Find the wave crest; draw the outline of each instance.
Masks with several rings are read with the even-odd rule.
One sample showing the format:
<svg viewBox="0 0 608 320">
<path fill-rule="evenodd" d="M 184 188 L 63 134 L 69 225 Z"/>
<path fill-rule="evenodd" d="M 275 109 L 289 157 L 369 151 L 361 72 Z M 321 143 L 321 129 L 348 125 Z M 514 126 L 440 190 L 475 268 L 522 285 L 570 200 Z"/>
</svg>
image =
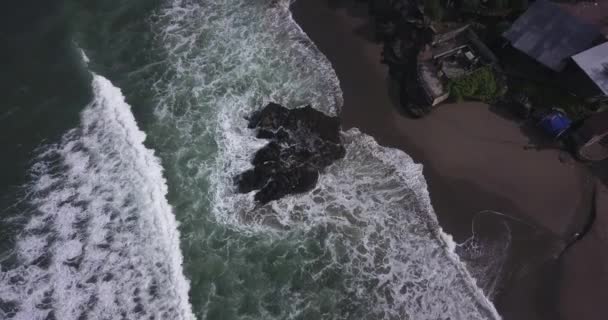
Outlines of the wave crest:
<svg viewBox="0 0 608 320">
<path fill-rule="evenodd" d="M 182 273 L 182 259 L 176 222 L 166 198 L 167 189 L 159 160 L 144 146 L 145 134 L 139 130 L 121 91 L 100 75 L 93 75 L 94 99 L 81 114 L 81 125 L 65 134 L 59 143 L 44 148 L 32 170 L 33 178 L 27 202 L 31 208 L 30 219 L 18 237 L 15 250 L 18 266 L 4 271 L 0 274 L 0 304 L 12 306 L 8 311 L 0 309 L 0 315 L 10 319 L 47 319 L 52 316 L 59 319 L 96 318 L 119 318 L 138 319 L 152 316 L 168 319 L 194 319 L 188 300 L 188 283 Z"/>
</svg>

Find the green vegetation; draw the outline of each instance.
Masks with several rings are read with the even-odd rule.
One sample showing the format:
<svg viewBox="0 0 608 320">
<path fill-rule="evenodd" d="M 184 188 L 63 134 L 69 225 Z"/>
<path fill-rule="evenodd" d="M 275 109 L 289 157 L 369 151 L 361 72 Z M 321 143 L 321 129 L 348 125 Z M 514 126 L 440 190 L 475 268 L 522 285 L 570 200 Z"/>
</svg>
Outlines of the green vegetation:
<svg viewBox="0 0 608 320">
<path fill-rule="evenodd" d="M 469 11 L 474 10 L 506 10 L 523 11 L 527 9 L 528 5 L 528 0 L 488 0 L 486 4 L 482 4 L 482 0 L 463 0 L 462 4 L 462 8 Z"/>
<path fill-rule="evenodd" d="M 511 8 L 516 11 L 524 11 L 528 8 L 529 2 L 528 0 L 511 0 L 510 3 Z"/>
<path fill-rule="evenodd" d="M 481 4 L 481 0 L 463 0 L 463 5 L 462 3 L 463 8 L 470 10 L 474 10 L 479 8 Z"/>
<path fill-rule="evenodd" d="M 497 9 L 510 9 L 510 0 L 490 0 L 488 1 L 490 8 Z"/>
<path fill-rule="evenodd" d="M 492 68 L 488 66 L 485 66 L 467 75 L 450 82 L 450 92 L 452 97 L 459 101 L 466 99 L 478 100 L 488 103 L 494 103 L 502 94 L 500 86 L 497 81 L 496 76 Z"/>
<path fill-rule="evenodd" d="M 521 92 L 528 96 L 532 104 L 536 108 L 557 108 L 563 110 L 571 119 L 580 119 L 588 115 L 593 112 L 594 107 L 582 98 L 573 95 L 562 89 L 543 85 L 530 81 L 525 81 L 525 82 L 513 85 L 511 88 L 514 92 Z"/>
<path fill-rule="evenodd" d="M 424 10 L 425 14 L 429 16 L 432 20 L 436 21 L 440 21 L 442 19 L 444 11 L 443 7 L 441 3 L 441 0 L 424 0 Z"/>
</svg>

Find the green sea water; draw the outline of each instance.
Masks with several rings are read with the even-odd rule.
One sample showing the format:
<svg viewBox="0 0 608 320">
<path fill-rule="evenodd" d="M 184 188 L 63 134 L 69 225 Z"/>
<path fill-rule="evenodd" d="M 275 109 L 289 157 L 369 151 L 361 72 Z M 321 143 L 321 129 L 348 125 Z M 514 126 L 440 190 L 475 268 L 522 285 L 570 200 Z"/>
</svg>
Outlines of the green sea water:
<svg viewBox="0 0 608 320">
<path fill-rule="evenodd" d="M 8 72 L 2 75 L 2 87 L 8 90 L 1 115 L 3 147 L 10 152 L 3 158 L 2 243 L 0 259 L 0 318 L 17 319 L 497 319 L 497 314 L 453 251 L 453 243 L 440 229 L 429 200 L 421 167 L 401 151 L 383 148 L 355 129 L 342 134 L 348 155 L 322 173 L 317 187 L 308 194 L 288 197 L 264 206 L 255 205 L 252 194 L 235 194 L 231 177 L 249 168 L 250 156 L 265 143 L 246 128 L 246 117 L 272 100 L 292 108 L 308 105 L 335 116 L 343 104 L 338 80 L 329 63 L 291 18 L 288 1 L 253 0 L 183 1 L 60 1 L 52 5 L 33 2 L 6 24 L 22 27 L 3 34 L 12 46 L 5 61 L 10 61 Z"/>
</svg>

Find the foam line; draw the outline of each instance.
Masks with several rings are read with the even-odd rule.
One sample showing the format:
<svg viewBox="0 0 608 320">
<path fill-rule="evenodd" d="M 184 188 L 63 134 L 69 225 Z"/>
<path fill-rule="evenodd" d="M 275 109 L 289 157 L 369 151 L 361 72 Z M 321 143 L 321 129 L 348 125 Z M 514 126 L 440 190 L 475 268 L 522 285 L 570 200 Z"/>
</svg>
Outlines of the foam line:
<svg viewBox="0 0 608 320">
<path fill-rule="evenodd" d="M 297 273 L 309 276 L 308 291 L 292 287 L 290 282 L 269 282 L 269 287 L 253 288 L 232 284 L 246 294 L 254 291 L 257 297 L 282 292 L 273 298 L 281 308 L 275 313 L 261 311 L 264 319 L 287 319 L 308 312 L 323 312 L 318 300 L 321 290 L 333 298 L 324 299 L 344 308 L 331 315 L 338 319 L 399 319 L 408 316 L 415 319 L 499 319 L 498 314 L 454 252 L 455 245 L 439 226 L 430 202 L 421 167 L 402 151 L 380 147 L 372 138 L 355 130 L 344 133 L 348 155 L 322 174 L 317 188 L 308 194 L 291 196 L 261 207 L 255 205 L 252 194 L 237 194 L 231 180 L 235 175 L 251 167 L 250 156 L 266 142 L 254 138 L 254 133 L 246 128 L 246 117 L 271 101 L 293 108 L 309 104 L 330 115 L 337 115 L 343 103 L 338 79 L 331 65 L 290 16 L 288 0 L 274 1 L 219 0 L 186 1 L 174 0 L 155 17 L 156 36 L 167 55 L 168 73 L 154 88 L 159 101 L 155 111 L 158 121 L 158 132 L 174 137 L 164 150 L 169 163 L 187 164 L 174 170 L 180 196 L 191 201 L 183 217 L 210 212 L 206 226 L 211 234 L 222 227 L 237 231 L 221 250 L 230 250 L 231 258 L 243 264 L 250 261 L 251 238 L 266 237 L 270 242 L 295 241 L 291 259 L 302 259 Z M 220 284 L 210 280 L 192 290 L 198 295 L 207 297 L 204 306 L 195 306 L 203 317 L 208 311 L 207 306 L 222 300 L 221 309 L 241 302 L 240 296 L 219 296 L 213 288 Z M 231 259 L 223 262 L 223 272 L 233 272 L 256 265 L 231 265 Z M 206 241 L 190 240 L 189 246 L 202 246 L 210 255 L 221 249 L 209 248 Z M 315 255 L 302 248 L 317 239 L 320 253 Z M 325 284 L 338 273 L 341 281 L 332 288 Z M 193 234 L 187 239 L 197 239 L 199 235 Z"/>
<path fill-rule="evenodd" d="M 120 90 L 104 77 L 93 74 L 92 86 L 95 98 L 81 113 L 81 124 L 64 135 L 59 143 L 45 147 L 32 170 L 31 193 L 27 201 L 33 213 L 30 219 L 18 236 L 15 250 L 18 262 L 13 268 L 4 267 L 0 275 L 0 306 L 0 319 L 47 319 L 51 314 L 57 319 L 76 319 L 82 316 L 88 319 L 112 318 L 147 319 L 151 317 L 166 319 L 194 319 L 188 297 L 189 284 L 182 272 L 182 258 L 180 250 L 178 226 L 171 208 L 166 199 L 167 189 L 159 159 L 154 156 L 154 152 L 144 146 L 145 134 L 139 130 L 130 108 Z"/>
</svg>

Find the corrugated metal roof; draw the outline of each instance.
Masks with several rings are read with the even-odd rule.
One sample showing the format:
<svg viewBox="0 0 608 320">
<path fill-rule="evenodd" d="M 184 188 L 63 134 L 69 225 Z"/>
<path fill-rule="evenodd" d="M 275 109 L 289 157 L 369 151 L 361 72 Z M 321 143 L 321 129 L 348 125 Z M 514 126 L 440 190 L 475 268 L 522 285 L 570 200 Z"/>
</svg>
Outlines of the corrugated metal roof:
<svg viewBox="0 0 608 320">
<path fill-rule="evenodd" d="M 598 39 L 602 35 L 597 28 L 587 24 L 561 10 L 557 5 L 545 0 L 538 0 L 531 5 L 525 13 L 516 20 L 508 31 L 504 33 L 504 37 L 510 41 L 512 46 L 532 57 L 542 64 L 555 71 L 561 71 L 565 67 L 566 59 L 591 47 L 594 40 Z"/>
<path fill-rule="evenodd" d="M 608 95 L 608 42 L 607 42 L 573 56 L 573 59 L 579 66 L 599 88 L 604 94 Z"/>
<path fill-rule="evenodd" d="M 425 91 L 431 98 L 433 100 L 443 95 L 447 92 L 445 87 L 442 81 L 437 75 L 438 71 L 434 65 L 430 62 L 422 62 L 418 64 L 418 72 L 420 80 L 420 83 Z"/>
</svg>

